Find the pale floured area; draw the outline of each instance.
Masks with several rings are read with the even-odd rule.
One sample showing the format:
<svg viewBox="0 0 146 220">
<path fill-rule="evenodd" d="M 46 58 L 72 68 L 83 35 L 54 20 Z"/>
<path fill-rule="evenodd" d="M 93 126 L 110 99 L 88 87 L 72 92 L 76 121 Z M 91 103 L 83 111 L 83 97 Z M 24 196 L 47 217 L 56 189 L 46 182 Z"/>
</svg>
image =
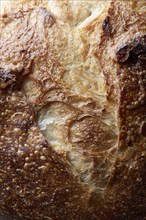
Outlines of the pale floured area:
<svg viewBox="0 0 146 220">
<path fill-rule="evenodd" d="M 48 30 L 46 34 L 49 41 L 50 48 L 53 48 L 53 53 L 55 53 L 55 57 L 60 64 L 64 71 L 53 75 L 55 77 L 63 89 L 59 90 L 51 90 L 48 94 L 49 99 L 56 102 L 50 102 L 43 109 L 39 111 L 38 118 L 38 122 L 40 129 L 51 145 L 58 153 L 67 155 L 67 158 L 71 164 L 75 175 L 78 175 L 81 181 L 89 184 L 92 191 L 98 184 L 99 193 L 101 193 L 107 180 L 106 172 L 110 172 L 110 163 L 98 174 L 94 175 L 92 171 L 97 165 L 94 157 L 91 156 L 93 152 L 98 154 L 99 160 L 101 164 L 105 160 L 101 152 L 106 151 L 108 155 L 112 149 L 116 149 L 118 138 L 117 113 L 117 103 L 113 101 L 108 102 L 107 97 L 107 88 L 104 74 L 100 65 L 100 62 L 94 54 L 98 53 L 97 46 L 100 42 L 100 40 L 102 29 L 100 21 L 105 19 L 106 8 L 108 9 L 110 1 L 49 1 L 47 5 L 44 3 L 47 8 L 55 18 L 56 22 L 52 28 Z M 95 181 L 96 177 L 99 181 Z"/>
<path fill-rule="evenodd" d="M 18 47 L 16 53 L 11 55 L 10 59 L 4 60 L 4 65 L 7 61 L 7 66 L 18 71 L 24 71 L 24 78 L 22 78 L 22 88 L 31 104 L 33 104 L 36 114 L 36 120 L 41 131 L 52 148 L 59 154 L 64 155 L 71 165 L 74 175 L 77 175 L 81 181 L 89 184 L 92 191 L 98 184 L 100 193 L 107 179 L 106 174 L 110 169 L 110 163 L 96 174 L 91 173 L 94 168 L 100 166 L 107 156 L 116 151 L 118 139 L 117 110 L 117 104 L 115 100 L 108 101 L 107 96 L 107 85 L 99 60 L 96 55 L 98 53 L 97 49 L 101 39 L 102 29 L 102 22 L 105 18 L 109 7 L 110 1 L 61 1 L 56 0 L 52 1 L 44 1 L 29 2 L 29 9 L 23 16 L 20 14 L 24 20 L 16 23 L 15 28 L 15 21 L 11 23 L 11 19 L 6 22 L 10 23 L 6 26 L 4 36 L 7 40 L 11 34 L 12 48 Z M 17 11 L 19 7 L 25 9 L 27 1 L 17 1 L 17 7 L 11 6 Z M 25 50 L 30 51 L 26 57 Z M 16 35 L 15 29 L 20 30 Z M 19 39 L 24 42 L 19 44 Z M 25 30 L 22 35 L 21 30 Z M 98 154 L 98 164 L 96 157 Z M 36 6 L 39 2 L 39 7 Z M 13 29 L 10 28 L 13 24 Z M 31 48 L 34 48 L 32 53 Z M 99 185 L 102 181 L 102 186 Z M 101 153 L 104 152 L 105 156 Z"/>
</svg>

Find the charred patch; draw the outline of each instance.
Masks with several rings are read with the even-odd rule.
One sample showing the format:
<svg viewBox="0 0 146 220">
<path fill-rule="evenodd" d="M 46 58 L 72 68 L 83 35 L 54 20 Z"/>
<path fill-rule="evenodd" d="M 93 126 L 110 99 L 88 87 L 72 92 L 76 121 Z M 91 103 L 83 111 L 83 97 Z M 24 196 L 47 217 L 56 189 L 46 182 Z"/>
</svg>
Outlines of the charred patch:
<svg viewBox="0 0 146 220">
<path fill-rule="evenodd" d="M 146 137 L 146 121 L 142 126 L 142 135 Z"/>
<path fill-rule="evenodd" d="M 120 48 L 118 50 L 116 54 L 117 58 L 117 61 L 122 64 L 134 65 L 136 64 L 142 67 L 146 67 L 146 35 L 144 35 L 144 36 L 133 39 L 135 40 L 131 43 L 128 43 Z"/>
<path fill-rule="evenodd" d="M 111 36 L 112 32 L 112 27 L 110 22 L 110 18 L 111 17 L 107 16 L 104 21 L 102 27 L 103 30 L 105 35 L 107 36 Z"/>
</svg>

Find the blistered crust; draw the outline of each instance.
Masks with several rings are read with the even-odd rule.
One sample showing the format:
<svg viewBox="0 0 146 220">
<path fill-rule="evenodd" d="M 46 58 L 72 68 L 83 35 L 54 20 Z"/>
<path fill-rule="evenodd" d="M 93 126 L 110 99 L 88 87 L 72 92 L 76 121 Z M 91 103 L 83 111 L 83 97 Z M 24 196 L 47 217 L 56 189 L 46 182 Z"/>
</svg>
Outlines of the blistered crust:
<svg viewBox="0 0 146 220">
<path fill-rule="evenodd" d="M 145 38 L 146 34 L 144 10 L 146 5 L 144 1 L 130 1 L 126 3 L 121 1 L 71 1 L 25 1 L 3 5 L 1 20 L 2 24 L 1 38 L 0 77 L 0 103 L 1 107 L 0 130 L 1 134 L 0 145 L 0 193 L 0 214 L 14 219 L 21 219 L 86 220 L 95 219 L 104 220 L 108 219 L 112 220 L 121 219 L 143 220 L 146 214 L 146 190 L 145 186 L 146 156 L 145 150 L 146 146 L 146 93 L 145 68 L 146 45 Z"/>
<path fill-rule="evenodd" d="M 12 83 L 10 88 L 6 88 L 1 91 L 0 106 L 1 107 L 0 122 L 1 129 L 0 158 L 1 163 L 0 170 L 0 190 L 1 194 L 0 201 L 0 209 L 1 213 L 10 216 L 12 220 L 16 218 L 21 219 L 21 218 L 40 219 L 47 219 L 47 215 L 51 219 L 63 219 L 71 217 L 74 220 L 78 215 L 82 220 L 85 215 L 84 207 L 87 205 L 88 199 L 81 204 L 83 200 L 82 199 L 84 192 L 88 198 L 88 194 L 86 190 L 81 188 L 76 178 L 71 174 L 70 167 L 63 156 L 59 157 L 51 148 L 41 133 L 35 122 L 35 114 L 33 108 L 27 101 L 22 91 Z M 9 76 L 12 74 L 10 71 Z M 81 210 L 83 207 L 83 213 Z"/>
</svg>

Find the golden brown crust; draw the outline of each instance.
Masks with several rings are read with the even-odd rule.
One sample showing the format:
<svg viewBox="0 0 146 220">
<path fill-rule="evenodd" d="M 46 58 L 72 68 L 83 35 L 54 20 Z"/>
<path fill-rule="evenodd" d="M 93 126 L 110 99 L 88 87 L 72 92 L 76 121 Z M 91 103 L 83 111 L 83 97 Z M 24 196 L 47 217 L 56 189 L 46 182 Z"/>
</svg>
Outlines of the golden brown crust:
<svg viewBox="0 0 146 220">
<path fill-rule="evenodd" d="M 144 220 L 146 213 L 146 180 L 145 176 L 146 166 L 146 73 L 145 59 L 146 53 L 145 1 L 132 0 L 128 1 L 102 1 L 94 0 L 85 2 L 81 1 L 55 0 L 50 2 L 21 0 L 14 3 L 3 5 L 1 20 L 2 28 L 1 35 L 0 82 L 0 215 L 11 219 L 44 220 L 91 220 Z"/>
<path fill-rule="evenodd" d="M 84 219 L 84 207 L 86 207 L 88 199 L 83 200 L 83 195 L 88 198 L 88 194 L 84 188 L 83 190 L 77 181 L 70 172 L 70 168 L 68 164 L 61 155 L 61 160 L 56 153 L 54 153 L 41 133 L 34 120 L 35 115 L 32 106 L 27 101 L 22 92 L 17 88 L 13 88 L 11 89 L 7 87 L 1 91 L 1 116 L 0 120 L 1 128 L 1 146 L 0 161 L 2 162 L 1 167 L 1 189 L 1 212 L 7 214 L 12 215 L 11 218 L 17 217 L 21 218 L 22 217 L 33 219 L 47 219 L 47 215 L 52 219 L 63 219 L 71 217 L 73 220 L 77 215 L 79 219 Z M 9 71 L 9 77 L 11 74 Z M 9 85 L 13 87 L 13 84 Z"/>
</svg>

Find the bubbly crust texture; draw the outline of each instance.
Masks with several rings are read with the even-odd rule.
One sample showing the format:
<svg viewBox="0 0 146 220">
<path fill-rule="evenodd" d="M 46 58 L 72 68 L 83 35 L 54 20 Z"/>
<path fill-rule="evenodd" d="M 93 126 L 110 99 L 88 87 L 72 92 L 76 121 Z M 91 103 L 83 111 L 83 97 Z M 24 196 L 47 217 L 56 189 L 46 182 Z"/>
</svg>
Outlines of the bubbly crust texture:
<svg viewBox="0 0 146 220">
<path fill-rule="evenodd" d="M 76 0 L 10 0 L 1 1 L 0 30 L 0 219 L 5 220 L 115 220 L 145 220 L 146 216 L 146 18 L 145 14 L 146 8 L 146 0 L 130 0 L 125 1 L 119 0 L 92 0 L 88 1 Z"/>
</svg>

